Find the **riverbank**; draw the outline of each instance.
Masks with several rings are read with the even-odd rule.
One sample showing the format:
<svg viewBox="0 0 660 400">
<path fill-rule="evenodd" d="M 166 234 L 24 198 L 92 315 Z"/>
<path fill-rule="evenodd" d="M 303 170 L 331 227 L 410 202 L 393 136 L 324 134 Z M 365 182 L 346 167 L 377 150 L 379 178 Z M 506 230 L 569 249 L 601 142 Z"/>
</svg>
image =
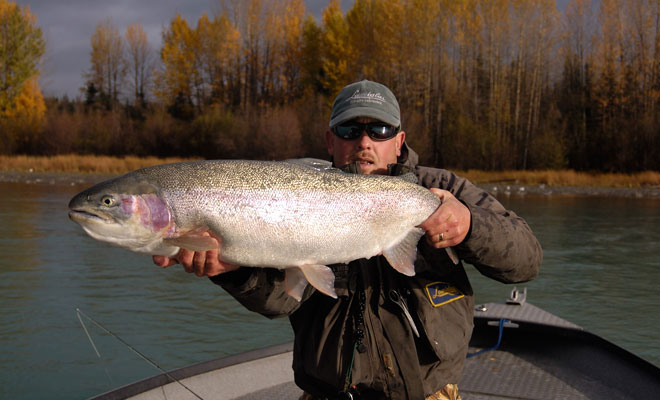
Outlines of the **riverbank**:
<svg viewBox="0 0 660 400">
<path fill-rule="evenodd" d="M 589 173 L 569 170 L 523 171 L 486 171 L 469 170 L 455 172 L 495 195 L 502 196 L 544 195 L 595 196 L 641 198 L 660 198 L 660 172 L 649 171 L 633 174 Z M 121 157 L 68 155 L 60 155 L 49 157 L 17 156 L 0 156 L 0 182 L 17 182 L 41 184 L 74 185 L 90 185 L 120 174 L 143 167 L 170 162 L 186 161 L 180 158 L 133 157 L 135 156 Z"/>
<path fill-rule="evenodd" d="M 649 198 L 660 199 L 660 187 L 656 186 L 638 187 L 608 187 L 586 186 L 549 186 L 544 184 L 538 185 L 514 185 L 492 184 L 477 184 L 490 193 L 496 196 L 514 196 L 537 195 L 550 196 L 554 195 L 571 196 L 617 197 L 634 198 Z"/>
<path fill-rule="evenodd" d="M 129 156 L 121 157 L 69 154 L 50 156 L 34 156 L 18 155 L 10 156 L 0 155 L 0 172 L 58 173 L 108 174 L 122 174 L 136 169 L 159 164 L 190 160 L 190 159 L 172 157 L 168 158 L 146 157 Z"/>
<path fill-rule="evenodd" d="M 542 184 L 531 185 L 492 183 L 481 183 L 476 185 L 496 196 L 520 196 L 533 195 L 552 196 L 556 195 L 571 196 L 617 197 L 634 198 L 651 198 L 660 199 L 660 187 L 656 186 L 634 187 L 618 187 L 546 185 Z M 0 182 L 77 186 L 92 185 L 115 176 L 115 174 L 46 172 L 0 171 Z"/>
</svg>

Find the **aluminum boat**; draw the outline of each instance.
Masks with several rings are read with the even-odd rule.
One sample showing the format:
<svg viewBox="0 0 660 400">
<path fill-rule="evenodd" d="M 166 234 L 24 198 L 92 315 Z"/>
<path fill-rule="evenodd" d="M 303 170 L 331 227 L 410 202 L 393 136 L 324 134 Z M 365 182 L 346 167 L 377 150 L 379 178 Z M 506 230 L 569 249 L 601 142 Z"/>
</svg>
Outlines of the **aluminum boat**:
<svg viewBox="0 0 660 400">
<path fill-rule="evenodd" d="M 515 288 L 506 302 L 479 305 L 475 311 L 474 328 L 469 351 L 459 389 L 463 400 L 545 399 L 660 399 L 660 368 L 612 343 L 526 301 L 526 291 L 520 293 Z M 144 400 L 230 399 L 234 400 L 285 399 L 297 399 L 303 392 L 293 383 L 292 360 L 292 342 L 221 358 L 175 370 L 140 381 L 97 396 L 95 400 L 127 399 Z"/>
</svg>

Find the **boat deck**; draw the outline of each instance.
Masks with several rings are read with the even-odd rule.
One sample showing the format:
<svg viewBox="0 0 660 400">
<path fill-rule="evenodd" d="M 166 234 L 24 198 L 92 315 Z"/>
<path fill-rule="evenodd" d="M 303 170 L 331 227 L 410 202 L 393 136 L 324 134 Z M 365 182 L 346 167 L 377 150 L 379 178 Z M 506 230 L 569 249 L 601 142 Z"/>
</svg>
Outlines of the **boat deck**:
<svg viewBox="0 0 660 400">
<path fill-rule="evenodd" d="M 660 392 L 660 369 L 640 358 L 571 323 L 527 303 L 520 305 L 489 303 L 476 311 L 474 332 L 469 353 L 484 352 L 468 358 L 459 387 L 463 400 L 546 399 L 645 399 L 656 398 Z M 172 372 L 169 374 L 183 384 L 175 382 L 163 374 L 96 397 L 104 400 L 126 398 L 146 400 L 177 399 L 297 399 L 303 392 L 293 384 L 291 343 L 214 360 Z M 492 349 L 499 340 L 499 348 Z"/>
</svg>

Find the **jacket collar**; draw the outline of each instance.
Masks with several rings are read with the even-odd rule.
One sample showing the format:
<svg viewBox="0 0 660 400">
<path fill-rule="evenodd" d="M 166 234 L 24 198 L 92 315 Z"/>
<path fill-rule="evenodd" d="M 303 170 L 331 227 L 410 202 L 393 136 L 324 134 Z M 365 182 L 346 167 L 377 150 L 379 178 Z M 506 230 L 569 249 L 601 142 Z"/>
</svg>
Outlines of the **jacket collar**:
<svg viewBox="0 0 660 400">
<path fill-rule="evenodd" d="M 397 162 L 406 166 L 411 169 L 415 169 L 418 165 L 419 161 L 419 157 L 417 153 L 408 146 L 405 141 L 401 149 L 401 154 L 398 158 Z"/>
</svg>

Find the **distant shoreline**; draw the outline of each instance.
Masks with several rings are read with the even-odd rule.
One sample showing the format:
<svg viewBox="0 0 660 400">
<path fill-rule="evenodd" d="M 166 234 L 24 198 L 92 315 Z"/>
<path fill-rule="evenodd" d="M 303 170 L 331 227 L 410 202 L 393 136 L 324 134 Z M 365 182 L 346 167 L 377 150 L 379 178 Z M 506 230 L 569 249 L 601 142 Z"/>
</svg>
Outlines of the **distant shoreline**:
<svg viewBox="0 0 660 400">
<path fill-rule="evenodd" d="M 62 185 L 66 186 L 85 185 L 91 185 L 113 177 L 119 174 L 80 173 L 60 172 L 36 172 L 14 171 L 0 171 L 0 182 L 38 184 Z"/>
<path fill-rule="evenodd" d="M 478 186 L 498 197 L 505 196 L 523 196 L 527 195 L 562 196 L 584 196 L 603 197 L 642 198 L 660 199 L 660 187 L 608 187 L 586 186 L 563 186 L 535 185 L 514 185 L 492 184 L 479 184 Z"/>
<path fill-rule="evenodd" d="M 655 186 L 637 187 L 612 187 L 590 186 L 554 186 L 539 184 L 528 185 L 514 184 L 486 183 L 476 185 L 498 197 L 534 195 L 555 196 L 583 196 L 606 197 L 641 198 L 660 199 L 660 187 Z M 89 186 L 107 179 L 117 176 L 117 174 L 46 172 L 0 171 L 0 182 L 70 186 Z"/>
</svg>

